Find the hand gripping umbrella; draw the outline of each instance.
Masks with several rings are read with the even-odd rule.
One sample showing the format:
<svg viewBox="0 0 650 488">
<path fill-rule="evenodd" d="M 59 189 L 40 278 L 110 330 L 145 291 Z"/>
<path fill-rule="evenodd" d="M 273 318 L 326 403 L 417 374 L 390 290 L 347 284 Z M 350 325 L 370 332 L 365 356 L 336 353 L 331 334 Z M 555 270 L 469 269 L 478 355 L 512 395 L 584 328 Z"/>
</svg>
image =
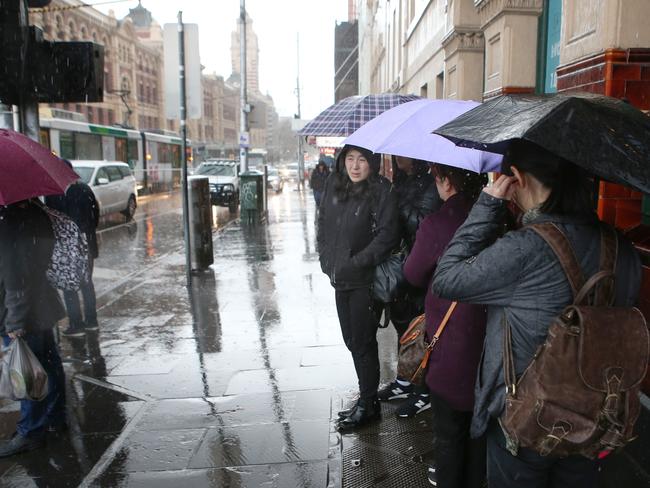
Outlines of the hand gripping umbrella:
<svg viewBox="0 0 650 488">
<path fill-rule="evenodd" d="M 25 136 L 12 130 L 0 129 L 0 205 L 6 205 L 33 197 L 58 194 L 63 194 L 69 185 L 78 179 L 78 175 L 48 149 Z"/>
<path fill-rule="evenodd" d="M 556 94 L 539 96 L 527 95 L 508 95 L 486 102 L 434 131 L 459 145 L 504 154 L 511 140 L 522 139 L 534 143 L 552 153 L 565 159 L 606 180 L 630 186 L 645 193 L 650 193 L 650 118 L 625 102 L 608 97 L 589 94 Z"/>
<path fill-rule="evenodd" d="M 430 133 L 436 128 L 479 105 L 479 102 L 467 101 L 421 99 L 402 104 L 383 113 L 361 127 L 344 141 L 344 143 L 359 146 L 378 153 L 409 157 L 431 162 L 436 162 L 480 173 L 499 170 L 503 156 L 487 152 L 459 147 L 443 137 Z"/>
<path fill-rule="evenodd" d="M 397 105 L 420 98 L 414 95 L 403 95 L 392 93 L 383 93 L 364 96 L 354 96 L 346 98 L 326 109 L 311 121 L 298 133 L 303 136 L 320 136 L 347 137 L 364 124 L 385 111 Z"/>
</svg>

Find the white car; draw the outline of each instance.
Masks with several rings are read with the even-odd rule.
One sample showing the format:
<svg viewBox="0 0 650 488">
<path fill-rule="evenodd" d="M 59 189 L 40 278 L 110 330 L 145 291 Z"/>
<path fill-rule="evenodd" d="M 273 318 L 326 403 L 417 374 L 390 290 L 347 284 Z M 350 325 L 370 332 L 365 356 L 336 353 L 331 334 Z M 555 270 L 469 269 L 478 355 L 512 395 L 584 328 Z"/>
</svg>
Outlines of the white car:
<svg viewBox="0 0 650 488">
<path fill-rule="evenodd" d="M 231 213 L 236 212 L 239 204 L 239 163 L 231 160 L 209 160 L 201 163 L 194 173 L 194 176 L 207 176 L 209 180 L 211 203 L 214 205 L 228 207 Z"/>
<path fill-rule="evenodd" d="M 90 186 L 97 200 L 101 216 L 117 212 L 121 212 L 129 221 L 133 216 L 137 207 L 137 194 L 136 181 L 129 166 L 125 163 L 116 161 L 105 161 L 73 160 L 71 162 L 75 171 L 80 177 L 82 181 Z"/>
</svg>

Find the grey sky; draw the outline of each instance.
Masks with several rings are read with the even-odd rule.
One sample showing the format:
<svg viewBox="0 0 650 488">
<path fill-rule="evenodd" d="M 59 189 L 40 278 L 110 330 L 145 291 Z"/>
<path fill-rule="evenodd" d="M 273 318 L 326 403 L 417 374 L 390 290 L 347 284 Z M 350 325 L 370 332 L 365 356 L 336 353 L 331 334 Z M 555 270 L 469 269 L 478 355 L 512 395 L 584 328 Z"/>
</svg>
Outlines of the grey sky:
<svg viewBox="0 0 650 488">
<path fill-rule="evenodd" d="M 303 118 L 311 118 L 333 103 L 334 49 L 334 22 L 347 20 L 347 0 L 246 0 L 247 10 L 253 21 L 253 27 L 258 37 L 260 52 L 260 87 L 262 92 L 267 92 L 273 97 L 279 115 L 292 116 L 297 110 L 295 91 L 296 81 L 296 33 L 300 32 L 301 96 Z M 227 78 L 231 71 L 230 47 L 231 33 L 236 27 L 239 11 L 239 0 L 142 0 L 143 6 L 150 10 L 156 20 L 162 25 L 176 22 L 178 10 L 183 10 L 183 22 L 199 24 L 201 61 L 207 72 L 215 72 Z M 128 2 L 105 5 L 95 7 L 106 13 L 112 8 L 119 19 L 125 16 L 130 8 L 137 6 L 137 0 Z"/>
</svg>

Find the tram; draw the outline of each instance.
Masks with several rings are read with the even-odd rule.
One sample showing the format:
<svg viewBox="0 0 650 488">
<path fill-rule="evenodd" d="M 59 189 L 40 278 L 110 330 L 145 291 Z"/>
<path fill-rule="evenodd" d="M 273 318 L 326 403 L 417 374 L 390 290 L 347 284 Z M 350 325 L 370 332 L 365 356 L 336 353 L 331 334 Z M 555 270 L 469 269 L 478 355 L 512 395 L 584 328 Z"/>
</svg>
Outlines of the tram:
<svg viewBox="0 0 650 488">
<path fill-rule="evenodd" d="M 40 124 L 40 142 L 64 159 L 75 160 L 98 160 L 121 161 L 129 164 L 135 176 L 139 194 L 166 191 L 179 187 L 181 178 L 182 139 L 176 135 L 165 132 L 161 133 L 94 124 L 84 121 L 82 116 L 70 119 L 41 117 Z M 191 154 L 191 146 L 188 140 L 188 154 Z"/>
</svg>

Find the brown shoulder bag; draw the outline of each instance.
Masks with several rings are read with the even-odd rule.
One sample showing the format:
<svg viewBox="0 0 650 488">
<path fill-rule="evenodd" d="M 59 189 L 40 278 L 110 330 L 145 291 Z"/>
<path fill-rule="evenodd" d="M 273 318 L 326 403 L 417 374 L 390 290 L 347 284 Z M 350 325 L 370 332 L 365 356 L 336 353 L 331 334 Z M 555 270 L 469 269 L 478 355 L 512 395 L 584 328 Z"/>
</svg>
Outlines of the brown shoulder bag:
<svg viewBox="0 0 650 488">
<path fill-rule="evenodd" d="M 412 320 L 408 328 L 400 338 L 400 347 L 398 355 L 398 377 L 409 381 L 414 384 L 422 384 L 424 381 L 424 376 L 430 355 L 433 348 L 439 339 L 451 316 L 458 302 L 452 302 L 431 341 L 426 342 L 426 323 L 424 314 L 420 315 Z"/>
<path fill-rule="evenodd" d="M 633 428 L 640 411 L 639 388 L 647 369 L 650 344 L 648 329 L 642 313 L 635 307 L 614 307 L 614 275 L 618 246 L 616 231 L 608 226 L 602 226 L 600 270 L 586 282 L 570 243 L 562 231 L 551 222 L 529 226 L 547 242 L 559 260 L 573 291 L 574 303 L 566 308 L 552 322 L 545 342 L 537 351 L 531 363 L 516 381 L 510 327 L 504 315 L 504 371 L 506 387 L 505 410 L 500 419 L 509 451 L 515 456 L 519 447 L 529 448 L 542 455 L 565 456 L 577 454 L 594 459 L 602 451 L 618 449 L 633 439 Z"/>
</svg>

